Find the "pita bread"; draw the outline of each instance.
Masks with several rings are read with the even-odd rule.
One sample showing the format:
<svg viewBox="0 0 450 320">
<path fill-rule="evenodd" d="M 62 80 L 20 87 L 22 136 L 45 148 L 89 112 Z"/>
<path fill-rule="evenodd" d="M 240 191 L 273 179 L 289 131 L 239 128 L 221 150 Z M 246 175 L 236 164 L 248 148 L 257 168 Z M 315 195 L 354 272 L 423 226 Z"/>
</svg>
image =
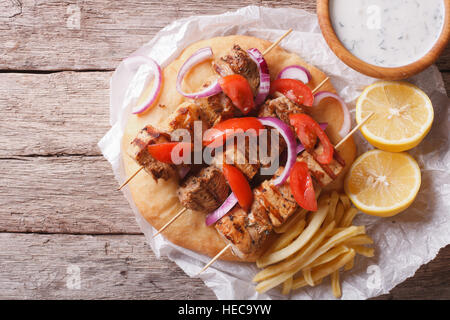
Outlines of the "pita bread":
<svg viewBox="0 0 450 320">
<path fill-rule="evenodd" d="M 167 66 L 163 71 L 163 87 L 159 100 L 152 109 L 141 115 L 130 115 L 124 134 L 122 144 L 122 150 L 127 150 L 128 145 L 145 125 L 150 124 L 159 129 L 167 129 L 166 122 L 169 115 L 176 109 L 178 105 L 187 100 L 176 91 L 176 81 L 178 70 L 187 58 L 198 49 L 209 46 L 213 51 L 216 57 L 225 55 L 236 43 L 244 49 L 257 48 L 262 52 L 272 44 L 268 41 L 252 37 L 236 35 L 236 36 L 219 37 L 201 41 L 193 44 L 186 48 L 178 58 Z M 162 180 L 156 181 L 143 170 L 128 185 L 136 205 L 140 212 L 151 225 L 157 229 L 161 227 L 183 208 L 179 202 L 177 196 L 178 181 L 174 178 L 167 181 Z M 205 225 L 205 213 L 188 210 L 162 233 L 168 240 L 179 246 L 213 257 L 226 245 L 213 226 L 209 227 Z M 315 88 L 326 76 L 323 72 L 305 62 L 295 54 L 288 52 L 276 46 L 265 58 L 268 64 L 272 80 L 286 66 L 295 64 L 303 66 L 309 70 L 312 76 L 308 86 Z M 330 99 L 319 106 L 311 115 L 319 122 L 328 122 L 327 134 L 334 144 L 340 139 L 337 133 L 342 122 L 343 116 L 338 103 Z M 187 76 L 185 82 L 185 89 L 191 92 L 197 91 L 204 82 L 217 76 L 212 68 L 209 60 L 195 67 Z M 355 146 L 353 140 L 349 139 L 339 150 L 348 167 L 353 162 L 355 155 Z M 127 177 L 135 172 L 140 166 L 123 151 L 123 159 Z M 234 261 L 242 261 L 228 250 L 220 259 Z M 343 175 L 328 188 L 331 189 L 342 189 Z M 330 82 L 328 81 L 320 90 L 335 91 Z M 245 261 L 254 261 L 260 254 L 262 249 Z"/>
</svg>

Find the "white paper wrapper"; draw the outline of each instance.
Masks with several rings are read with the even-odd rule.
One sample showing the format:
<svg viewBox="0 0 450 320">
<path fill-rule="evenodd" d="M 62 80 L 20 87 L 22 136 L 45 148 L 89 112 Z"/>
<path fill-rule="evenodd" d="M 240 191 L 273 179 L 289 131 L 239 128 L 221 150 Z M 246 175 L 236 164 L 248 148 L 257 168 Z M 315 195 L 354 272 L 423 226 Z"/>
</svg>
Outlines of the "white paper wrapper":
<svg viewBox="0 0 450 320">
<path fill-rule="evenodd" d="M 369 235 L 374 239 L 376 254 L 374 258 L 357 257 L 354 268 L 342 275 L 342 299 L 365 299 L 387 293 L 394 287 L 415 273 L 419 267 L 433 259 L 441 248 L 450 243 L 450 169 L 448 100 L 442 78 L 437 67 L 433 66 L 409 80 L 424 90 L 430 97 L 434 105 L 435 119 L 432 130 L 421 144 L 410 152 L 419 163 L 422 171 L 422 185 L 417 199 L 408 210 L 392 218 L 380 218 L 359 214 L 355 220 L 355 224 L 366 224 Z M 305 11 L 289 8 L 275 9 L 250 6 L 221 15 L 192 17 L 176 21 L 163 29 L 148 43 L 135 52 L 152 57 L 163 67 L 178 56 L 185 47 L 197 41 L 217 36 L 237 34 L 249 35 L 273 41 L 290 28 L 295 29 L 280 45 L 287 50 L 296 53 L 309 63 L 316 66 L 327 74 L 338 92 L 346 101 L 353 114 L 355 101 L 365 86 L 375 81 L 353 70 L 340 61 L 328 47 L 321 34 L 316 16 Z M 121 63 L 111 79 L 110 109 L 111 130 L 98 143 L 106 159 L 110 162 L 116 178 L 121 183 L 125 178 L 121 158 L 120 141 L 129 111 L 138 94 L 137 84 L 144 71 L 130 72 Z M 257 294 L 251 280 L 258 269 L 252 264 L 223 262 L 218 261 L 200 276 L 206 285 L 212 289 L 219 299 L 287 299 L 275 289 L 266 294 Z M 124 193 L 132 208 L 139 224 L 153 250 L 158 257 L 164 255 L 176 263 L 190 276 L 196 275 L 209 258 L 176 246 L 159 236 L 154 240 L 150 237 L 155 231 L 140 215 L 126 187 Z M 329 280 L 316 287 L 294 292 L 289 299 L 333 299 Z M 362 152 L 370 148 L 358 132 L 355 136 L 358 146 L 358 151 Z"/>
</svg>

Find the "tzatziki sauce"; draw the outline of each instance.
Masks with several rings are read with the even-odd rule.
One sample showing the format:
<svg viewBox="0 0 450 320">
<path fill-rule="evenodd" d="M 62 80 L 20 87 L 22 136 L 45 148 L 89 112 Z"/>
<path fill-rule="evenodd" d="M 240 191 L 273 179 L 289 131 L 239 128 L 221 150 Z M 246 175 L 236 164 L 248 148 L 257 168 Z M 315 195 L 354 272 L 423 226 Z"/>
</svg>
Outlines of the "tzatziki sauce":
<svg viewBox="0 0 450 320">
<path fill-rule="evenodd" d="M 329 0 L 329 13 L 333 28 L 341 43 L 356 57 L 370 64 L 383 67 L 400 67 L 415 62 L 425 55 L 433 46 L 439 37 L 443 27 L 445 13 L 444 0 Z"/>
</svg>

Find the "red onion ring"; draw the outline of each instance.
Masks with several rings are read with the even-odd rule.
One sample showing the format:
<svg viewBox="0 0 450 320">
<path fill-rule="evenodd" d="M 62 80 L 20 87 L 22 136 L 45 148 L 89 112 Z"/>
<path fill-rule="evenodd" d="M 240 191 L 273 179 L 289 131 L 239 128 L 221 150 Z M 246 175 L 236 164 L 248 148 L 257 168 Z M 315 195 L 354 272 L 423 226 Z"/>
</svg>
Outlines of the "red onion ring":
<svg viewBox="0 0 450 320">
<path fill-rule="evenodd" d="M 297 145 L 296 138 L 290 127 L 278 118 L 270 117 L 264 117 L 262 118 L 258 118 L 263 125 L 273 127 L 277 129 L 284 139 L 287 145 L 287 159 L 286 164 L 284 170 L 281 175 L 276 178 L 273 182 L 275 186 L 279 185 L 285 182 L 289 175 L 292 168 L 296 161 L 297 151 Z"/>
<path fill-rule="evenodd" d="M 299 65 L 292 65 L 287 67 L 286 67 L 282 70 L 280 72 L 277 77 L 277 79 L 295 79 L 301 81 L 305 84 L 307 84 L 311 79 L 311 75 L 309 71 L 305 68 Z"/>
<path fill-rule="evenodd" d="M 222 204 L 219 208 L 214 211 L 206 216 L 206 225 L 209 226 L 215 223 L 216 222 L 229 212 L 237 203 L 238 202 L 236 197 L 234 193 L 232 191 L 231 193 L 228 197 Z"/>
<path fill-rule="evenodd" d="M 200 63 L 213 57 L 213 50 L 209 47 L 205 47 L 197 51 L 190 56 L 181 67 L 178 74 L 176 84 L 176 88 L 179 93 L 184 96 L 190 98 L 195 99 L 207 97 L 212 96 L 221 92 L 222 90 L 217 80 L 213 81 L 209 86 L 202 90 L 198 92 L 191 93 L 187 93 L 182 90 L 182 83 L 184 78 L 189 71 L 195 66 Z"/>
<path fill-rule="evenodd" d="M 250 48 L 247 52 L 252 60 L 256 63 L 260 77 L 260 82 L 257 93 L 255 99 L 255 105 L 258 106 L 262 104 L 266 99 L 269 93 L 270 89 L 270 76 L 267 64 L 262 54 L 259 50 L 255 48 Z"/>
<path fill-rule="evenodd" d="M 322 100 L 329 97 L 332 98 L 336 99 L 340 104 L 341 108 L 343 112 L 343 117 L 344 119 L 341 127 L 338 133 L 342 138 L 346 136 L 349 132 L 351 128 L 351 117 L 346 104 L 342 98 L 336 94 L 331 92 L 325 91 L 320 91 L 314 95 L 314 101 L 313 106 L 318 106 Z"/>
<path fill-rule="evenodd" d="M 124 60 L 126 67 L 131 69 L 136 68 L 143 64 L 149 65 L 151 69 L 151 74 L 154 78 L 153 86 L 147 98 L 141 103 L 135 106 L 132 110 L 132 114 L 137 114 L 141 113 L 145 111 L 152 106 L 157 99 L 159 95 L 161 89 L 162 83 L 162 72 L 160 67 L 157 62 L 150 58 L 145 56 L 139 55 L 134 55 L 136 56 L 131 56 Z"/>
</svg>

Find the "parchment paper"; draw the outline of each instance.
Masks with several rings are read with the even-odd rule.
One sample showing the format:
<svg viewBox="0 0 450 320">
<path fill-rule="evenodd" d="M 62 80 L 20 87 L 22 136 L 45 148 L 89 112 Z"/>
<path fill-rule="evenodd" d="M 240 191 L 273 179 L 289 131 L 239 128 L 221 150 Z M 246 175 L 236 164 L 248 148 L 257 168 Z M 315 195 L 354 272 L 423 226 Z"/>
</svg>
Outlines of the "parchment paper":
<svg viewBox="0 0 450 320">
<path fill-rule="evenodd" d="M 416 200 L 408 210 L 392 218 L 377 218 L 358 213 L 354 224 L 366 224 L 369 235 L 374 239 L 376 254 L 374 258 L 357 257 L 354 269 L 342 274 L 342 299 L 364 299 L 387 293 L 394 287 L 415 273 L 419 267 L 433 259 L 441 248 L 450 243 L 450 169 L 448 100 L 442 78 L 437 68 L 433 66 L 409 80 L 424 90 L 430 97 L 434 105 L 435 120 L 431 131 L 423 142 L 410 152 L 418 162 L 422 171 L 422 185 Z M 192 17 L 176 21 L 163 29 L 137 52 L 152 57 L 164 67 L 177 56 L 187 45 L 200 40 L 222 35 L 243 34 L 274 41 L 291 27 L 295 30 L 280 44 L 285 49 L 296 53 L 309 63 L 316 66 L 330 76 L 333 85 L 348 104 L 354 118 L 354 108 L 355 100 L 365 86 L 371 84 L 375 79 L 367 77 L 353 70 L 340 61 L 328 47 L 321 34 L 316 16 L 305 11 L 288 8 L 275 9 L 251 6 L 220 15 Z M 258 269 L 253 264 L 218 261 L 201 275 L 201 279 L 213 290 L 219 299 L 333 299 L 329 279 L 316 287 L 296 291 L 289 297 L 282 296 L 276 288 L 265 294 L 256 293 L 251 279 Z M 112 127 L 99 143 L 104 156 L 110 162 L 118 183 L 125 179 L 121 157 L 120 142 L 130 107 L 138 94 L 136 88 L 143 71 L 130 72 L 121 63 L 111 78 L 110 107 L 110 122 Z M 154 240 L 150 237 L 155 231 L 140 215 L 126 187 L 124 193 L 146 238 L 157 256 L 166 256 L 177 264 L 192 278 L 210 258 L 176 246 L 159 236 Z M 359 153 L 371 148 L 358 132 L 355 136 Z"/>
</svg>

